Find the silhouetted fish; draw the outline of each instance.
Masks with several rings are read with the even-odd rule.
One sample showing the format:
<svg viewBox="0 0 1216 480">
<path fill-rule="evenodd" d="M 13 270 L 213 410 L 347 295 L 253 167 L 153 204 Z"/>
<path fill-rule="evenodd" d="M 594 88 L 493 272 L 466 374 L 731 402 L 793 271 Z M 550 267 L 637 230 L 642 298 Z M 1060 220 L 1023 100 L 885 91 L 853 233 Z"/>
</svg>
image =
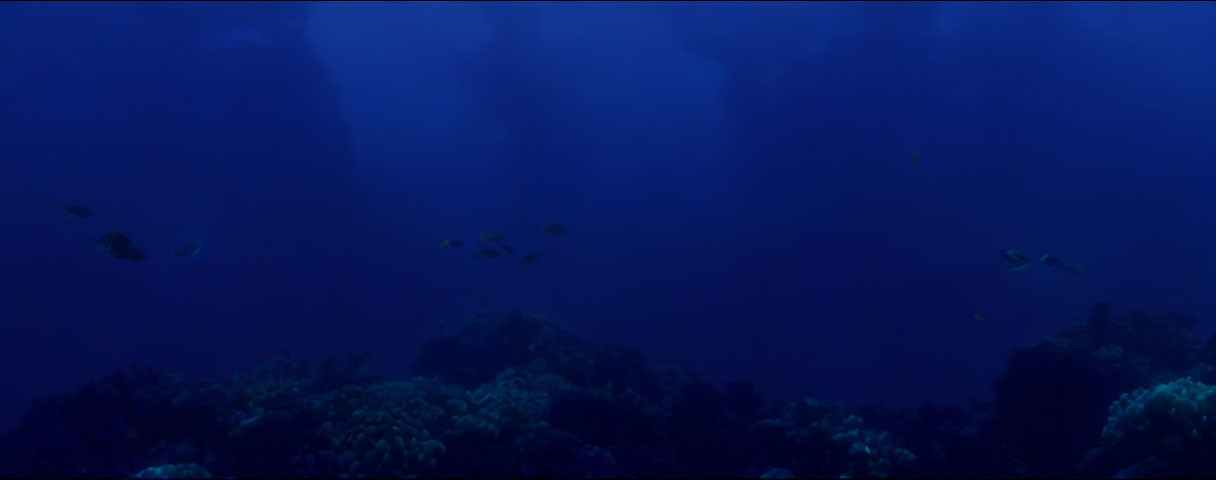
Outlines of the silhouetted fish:
<svg viewBox="0 0 1216 480">
<path fill-rule="evenodd" d="M 130 238 L 119 232 L 113 232 L 100 237 L 97 241 L 99 248 L 117 259 L 129 260 L 135 262 L 150 258 L 139 248 L 134 245 Z"/>
<path fill-rule="evenodd" d="M 56 211 L 69 218 L 91 218 L 95 215 L 90 210 L 82 206 L 77 205 L 73 205 L 62 208 L 58 208 L 51 206 L 52 210 Z"/>
<path fill-rule="evenodd" d="M 502 241 L 506 238 L 500 234 L 493 232 L 485 232 L 478 236 L 479 241 L 484 242 L 498 242 Z"/>
<path fill-rule="evenodd" d="M 567 227 L 563 224 L 559 222 L 554 222 L 540 229 L 542 234 L 551 236 L 562 235 L 567 232 Z"/>
<path fill-rule="evenodd" d="M 173 249 L 171 253 L 175 256 L 180 257 L 198 258 L 203 250 L 203 246 L 196 242 L 189 242 L 184 245 Z"/>
<path fill-rule="evenodd" d="M 526 264 L 535 266 L 537 264 L 539 257 L 539 253 L 529 253 L 522 258 L 522 262 Z"/>
<path fill-rule="evenodd" d="M 1019 251 L 1011 249 L 1007 249 L 1002 251 L 1001 252 L 1002 258 L 1011 269 L 1018 270 L 1024 269 L 1033 262 L 1027 256 Z"/>
</svg>

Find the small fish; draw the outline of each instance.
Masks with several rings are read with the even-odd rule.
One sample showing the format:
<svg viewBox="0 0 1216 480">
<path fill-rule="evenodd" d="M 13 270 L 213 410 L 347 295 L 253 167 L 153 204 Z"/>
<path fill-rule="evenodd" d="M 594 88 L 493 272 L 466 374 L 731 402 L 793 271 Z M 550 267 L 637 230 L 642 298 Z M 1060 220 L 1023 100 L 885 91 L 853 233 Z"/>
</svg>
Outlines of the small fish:
<svg viewBox="0 0 1216 480">
<path fill-rule="evenodd" d="M 146 253 L 134 245 L 130 238 L 119 232 L 112 232 L 101 237 L 96 241 L 100 250 L 104 251 L 117 259 L 129 260 L 135 262 L 150 258 Z"/>
<path fill-rule="evenodd" d="M 505 244 L 501 244 L 500 247 L 506 254 L 514 254 L 515 252 L 514 248 L 510 247 L 510 246 Z"/>
<path fill-rule="evenodd" d="M 441 248 L 449 247 L 460 247 L 464 245 L 463 241 L 455 240 L 443 239 L 441 244 Z"/>
<path fill-rule="evenodd" d="M 559 222 L 554 222 L 540 229 L 541 233 L 545 235 L 551 236 L 562 235 L 567 232 L 567 227 Z"/>
<path fill-rule="evenodd" d="M 493 232 L 486 232 L 479 235 L 478 239 L 482 242 L 499 242 L 505 240 L 505 237 L 500 234 Z"/>
<path fill-rule="evenodd" d="M 61 208 L 52 207 L 53 210 L 56 211 L 69 218 L 91 218 L 95 215 L 90 210 L 82 206 L 76 205 L 72 205 L 67 207 Z"/>
<path fill-rule="evenodd" d="M 203 245 L 193 241 L 173 249 L 171 252 L 174 256 L 181 257 L 187 257 L 193 259 L 199 258 L 203 250 Z"/>
<path fill-rule="evenodd" d="M 1057 272 L 1065 272 L 1073 274 L 1080 273 L 1081 267 L 1079 263 L 1067 264 L 1060 258 L 1047 255 L 1045 255 L 1040 258 L 1039 262 Z"/>
<path fill-rule="evenodd" d="M 150 257 L 138 247 L 130 247 L 112 253 L 113 257 L 118 259 L 129 260 L 134 262 L 138 262 L 145 259 L 150 259 Z"/>
<path fill-rule="evenodd" d="M 500 257 L 502 253 L 497 250 L 493 249 L 484 249 L 479 252 L 477 256 L 481 258 L 495 259 Z"/>
<path fill-rule="evenodd" d="M 978 313 L 973 313 L 972 312 L 971 317 L 973 320 L 982 321 L 986 320 L 984 316 Z"/>
<path fill-rule="evenodd" d="M 1039 260 L 1039 262 L 1050 268 L 1057 269 L 1064 267 L 1064 262 L 1060 258 L 1047 255 L 1043 255 Z"/>
<path fill-rule="evenodd" d="M 920 158 L 918 154 L 913 154 L 912 157 L 912 167 L 916 167 L 918 165 L 919 161 Z"/>
<path fill-rule="evenodd" d="M 1022 270 L 1032 263 L 1029 257 L 1019 251 L 1011 249 L 1001 250 L 1002 257 L 1011 270 Z"/>
<path fill-rule="evenodd" d="M 537 264 L 539 257 L 539 253 L 529 253 L 522 258 L 522 262 L 526 264 L 535 266 Z"/>
<path fill-rule="evenodd" d="M 96 240 L 101 250 L 109 252 L 114 249 L 125 248 L 133 245 L 133 243 L 129 237 L 119 232 L 112 232 L 101 237 Z"/>
</svg>

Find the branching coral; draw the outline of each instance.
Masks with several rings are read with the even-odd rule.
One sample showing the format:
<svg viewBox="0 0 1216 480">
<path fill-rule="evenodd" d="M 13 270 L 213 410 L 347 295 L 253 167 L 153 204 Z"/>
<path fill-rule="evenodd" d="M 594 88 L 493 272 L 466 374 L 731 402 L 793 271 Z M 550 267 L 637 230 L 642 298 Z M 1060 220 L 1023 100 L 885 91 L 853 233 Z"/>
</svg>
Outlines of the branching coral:
<svg viewBox="0 0 1216 480">
<path fill-rule="evenodd" d="M 1105 475 L 1121 471 L 1139 476 L 1172 477 L 1195 477 L 1212 475 L 1216 466 L 1216 388 L 1184 378 L 1150 388 L 1140 389 L 1130 394 L 1124 394 L 1110 406 L 1108 420 L 1102 431 L 1101 444 L 1088 453 L 1085 460 L 1085 468 L 1093 473 Z"/>
<path fill-rule="evenodd" d="M 318 473 L 330 475 L 358 475 L 381 476 L 415 474 L 434 468 L 446 452 L 446 446 L 431 434 L 452 426 L 451 417 L 465 412 L 466 392 L 429 379 L 417 378 L 410 381 L 389 381 L 366 386 L 348 385 L 333 394 L 326 403 L 325 419 L 315 431 L 316 446 L 313 453 L 292 460 L 303 466 L 316 466 Z"/>
<path fill-rule="evenodd" d="M 1200 339 L 1191 332 L 1194 318 L 1176 314 L 1133 311 L 1125 316 L 1115 316 L 1106 302 L 1095 305 L 1083 325 L 1066 328 L 1057 335 L 1032 348 L 1015 350 L 1008 361 L 1005 371 L 994 383 L 996 398 L 992 426 L 996 435 L 1004 439 L 1014 454 L 1029 462 L 1031 474 L 1063 474 L 1072 472 L 1088 446 L 1096 443 L 1104 420 L 1104 410 L 1120 393 L 1208 370 L 1201 362 Z"/>
<path fill-rule="evenodd" d="M 23 449 L 4 456 L 4 471 L 15 475 L 168 476 L 210 473 L 220 476 L 715 476 L 744 474 L 749 469 L 785 466 L 800 474 L 879 476 L 907 472 L 916 458 L 885 432 L 861 428 L 861 420 L 809 399 L 775 411 L 773 421 L 756 424 L 757 435 L 749 437 L 747 428 L 764 414 L 759 393 L 746 384 L 736 384 L 724 394 L 687 367 L 649 367 L 637 350 L 582 341 L 548 319 L 515 311 L 486 312 L 469 318 L 430 346 L 417 371 L 435 376 L 388 382 L 367 369 L 362 355 L 348 357 L 345 365 L 331 360 L 316 368 L 284 354 L 251 372 L 224 381 L 191 383 L 145 371 L 118 374 L 75 394 L 57 397 L 36 408 L 16 435 L 31 439 Z M 766 460 L 766 424 L 777 432 L 776 456 Z"/>
<path fill-rule="evenodd" d="M 805 397 L 799 401 L 785 405 L 779 418 L 766 419 L 756 423 L 748 431 L 752 447 L 758 454 L 757 459 L 767 467 L 787 468 L 798 476 L 872 476 L 907 475 L 914 472 L 918 457 L 897 444 L 889 434 L 861 428 L 863 421 L 860 417 L 842 414 L 839 405 L 824 404 L 811 397 Z"/>
</svg>

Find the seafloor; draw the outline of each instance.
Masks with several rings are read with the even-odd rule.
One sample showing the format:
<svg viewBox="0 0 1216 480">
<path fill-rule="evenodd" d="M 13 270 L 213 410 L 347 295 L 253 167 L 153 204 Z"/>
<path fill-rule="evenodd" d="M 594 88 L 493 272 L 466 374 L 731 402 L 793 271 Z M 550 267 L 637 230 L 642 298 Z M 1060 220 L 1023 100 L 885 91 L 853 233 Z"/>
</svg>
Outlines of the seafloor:
<svg viewBox="0 0 1216 480">
<path fill-rule="evenodd" d="M 807 397 L 767 403 L 749 382 L 714 387 L 689 368 L 649 364 L 634 348 L 585 342 L 545 317 L 514 311 L 483 311 L 449 325 L 425 346 L 410 380 L 392 380 L 375 373 L 362 353 L 313 365 L 284 353 L 255 370 L 221 382 L 195 381 L 140 368 L 118 371 L 79 390 L 34 402 L 18 428 L 0 438 L 0 475 L 49 477 L 442 476 L 736 476 L 765 478 L 867 476 L 1216 476 L 1216 349 L 1216 336 L 1205 343 L 1190 330 L 1195 319 L 1183 315 L 1134 311 L 1120 317 L 1102 302 L 1084 320 L 1029 348 L 1015 350 L 994 385 L 994 401 L 969 405 L 898 410 L 875 404 L 851 408 Z"/>
</svg>

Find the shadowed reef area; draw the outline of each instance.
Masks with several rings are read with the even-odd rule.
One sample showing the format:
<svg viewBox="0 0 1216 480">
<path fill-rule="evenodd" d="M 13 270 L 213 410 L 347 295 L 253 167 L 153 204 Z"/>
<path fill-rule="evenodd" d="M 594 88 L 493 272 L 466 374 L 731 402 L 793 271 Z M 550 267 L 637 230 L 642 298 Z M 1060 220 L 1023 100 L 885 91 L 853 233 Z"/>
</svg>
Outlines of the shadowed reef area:
<svg viewBox="0 0 1216 480">
<path fill-rule="evenodd" d="M 220 381 L 195 381 L 139 367 L 119 371 L 71 392 L 43 399 L 30 407 L 18 428 L 0 438 L 0 476 L 138 476 L 142 477 L 255 476 L 728 476 L 775 478 L 794 476 L 1211 476 L 1216 453 L 1216 339 L 1204 342 L 1190 331 L 1195 319 L 1183 315 L 1137 311 L 1118 316 L 1101 302 L 1081 321 L 1034 346 L 1012 352 L 1003 373 L 993 383 L 995 399 L 966 406 L 933 406 L 898 411 L 880 403 L 849 407 L 810 397 L 768 402 L 747 380 L 715 387 L 686 367 L 649 364 L 636 349 L 584 341 L 547 317 L 511 310 L 485 310 L 446 324 L 415 361 L 413 379 L 389 379 L 377 373 L 366 353 L 313 364 L 285 352 L 254 370 Z"/>
</svg>

